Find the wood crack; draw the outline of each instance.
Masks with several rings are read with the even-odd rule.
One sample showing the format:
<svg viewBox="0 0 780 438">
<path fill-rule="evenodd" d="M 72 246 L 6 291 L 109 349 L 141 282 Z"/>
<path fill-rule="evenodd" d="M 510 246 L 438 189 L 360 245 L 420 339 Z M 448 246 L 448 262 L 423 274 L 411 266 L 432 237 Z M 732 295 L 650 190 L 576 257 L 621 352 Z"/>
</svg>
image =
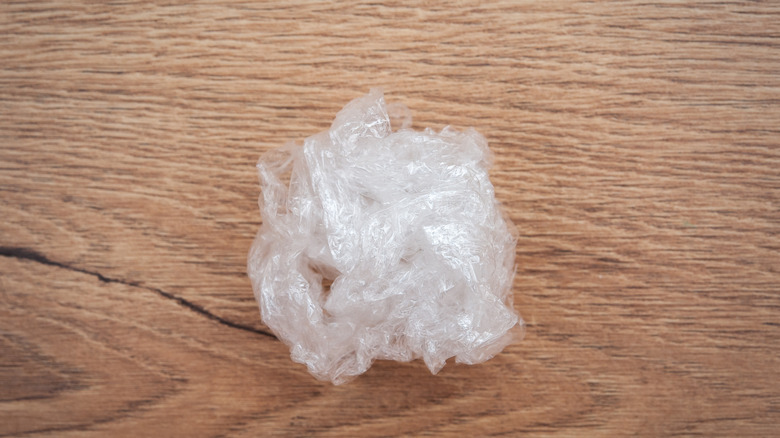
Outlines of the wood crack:
<svg viewBox="0 0 780 438">
<path fill-rule="evenodd" d="M 179 305 L 201 316 L 225 326 L 240 330 L 275 339 L 279 339 L 274 334 L 249 326 L 231 321 L 217 315 L 190 301 L 160 289 L 142 285 L 138 283 L 121 279 L 108 277 L 100 273 L 76 267 L 49 259 L 47 256 L 29 248 L 17 247 L 0 247 L 0 256 L 32 261 L 45 265 L 57 267 L 79 273 L 90 275 L 105 283 L 116 283 L 147 290 L 152 292 L 166 299 L 174 301 Z"/>
</svg>

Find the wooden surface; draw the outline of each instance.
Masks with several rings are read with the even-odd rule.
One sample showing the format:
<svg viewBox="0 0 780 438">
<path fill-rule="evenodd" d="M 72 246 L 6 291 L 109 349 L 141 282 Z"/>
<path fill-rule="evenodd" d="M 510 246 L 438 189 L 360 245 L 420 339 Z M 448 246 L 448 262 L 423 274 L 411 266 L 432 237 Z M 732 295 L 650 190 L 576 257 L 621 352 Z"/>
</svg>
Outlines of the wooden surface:
<svg viewBox="0 0 780 438">
<path fill-rule="evenodd" d="M 245 3 L 9 1 L 0 6 L 0 435 L 81 436 L 449 435 L 610 436 L 643 435 L 772 436 L 780 430 L 780 2 L 513 2 L 482 6 L 426 4 L 420 8 L 391 4 Z M 481 366 L 448 365 L 433 377 L 422 363 L 377 362 L 368 373 L 343 387 L 315 381 L 261 322 L 245 270 L 246 253 L 261 222 L 254 165 L 261 152 L 324 130 L 345 103 L 376 85 L 384 87 L 388 101 L 404 101 L 415 113 L 414 127 L 474 126 L 488 138 L 497 160 L 492 176 L 499 197 L 520 229 L 514 304 L 527 321 L 527 338 Z"/>
</svg>

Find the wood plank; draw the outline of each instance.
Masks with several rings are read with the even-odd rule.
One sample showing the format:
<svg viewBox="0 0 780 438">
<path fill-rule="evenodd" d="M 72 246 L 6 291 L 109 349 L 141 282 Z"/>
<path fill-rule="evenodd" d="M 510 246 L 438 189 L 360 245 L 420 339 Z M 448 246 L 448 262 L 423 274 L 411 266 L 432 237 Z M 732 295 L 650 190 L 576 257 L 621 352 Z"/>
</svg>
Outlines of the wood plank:
<svg viewBox="0 0 780 438">
<path fill-rule="evenodd" d="M 0 415 L 0 435 L 48 436 L 467 435 L 619 436 L 642 435 L 768 436 L 778 434 L 780 407 L 780 2 L 497 2 L 486 5 L 427 3 L 423 5 L 298 2 L 33 2 L 21 0 L 0 3 Z M 327 128 L 338 109 L 372 86 L 384 86 L 388 101 L 403 101 L 414 111 L 414 128 L 475 127 L 487 137 L 496 156 L 492 177 L 498 196 L 519 228 L 515 305 L 527 322 L 526 339 L 478 367 L 450 364 L 433 377 L 422 363 L 377 362 L 367 374 L 339 388 L 313 379 L 261 322 L 245 271 L 246 254 L 261 221 L 254 163 L 262 152 Z"/>
</svg>

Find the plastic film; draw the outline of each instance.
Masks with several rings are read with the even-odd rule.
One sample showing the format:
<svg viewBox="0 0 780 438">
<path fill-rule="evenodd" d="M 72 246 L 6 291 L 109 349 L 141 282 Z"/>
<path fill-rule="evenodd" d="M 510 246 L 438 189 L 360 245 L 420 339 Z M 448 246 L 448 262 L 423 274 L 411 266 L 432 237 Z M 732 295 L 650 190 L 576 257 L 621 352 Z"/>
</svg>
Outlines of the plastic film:
<svg viewBox="0 0 780 438">
<path fill-rule="evenodd" d="M 514 226 L 503 216 L 487 173 L 492 159 L 485 138 L 472 128 L 461 133 L 447 127 L 440 132 L 411 130 L 411 115 L 404 105 L 386 106 L 381 91 L 375 89 L 365 96 L 351 101 L 337 116 L 330 129 L 306 139 L 302 145 L 291 144 L 263 155 L 257 165 L 262 191 L 260 206 L 264 222 L 249 253 L 248 271 L 264 322 L 291 348 L 292 360 L 305 364 L 313 376 L 339 384 L 366 371 L 376 359 L 407 361 L 421 358 L 433 373 L 437 373 L 449 358 L 468 364 L 483 362 L 501 351 L 522 327 L 522 321 L 511 306 L 515 247 Z"/>
</svg>

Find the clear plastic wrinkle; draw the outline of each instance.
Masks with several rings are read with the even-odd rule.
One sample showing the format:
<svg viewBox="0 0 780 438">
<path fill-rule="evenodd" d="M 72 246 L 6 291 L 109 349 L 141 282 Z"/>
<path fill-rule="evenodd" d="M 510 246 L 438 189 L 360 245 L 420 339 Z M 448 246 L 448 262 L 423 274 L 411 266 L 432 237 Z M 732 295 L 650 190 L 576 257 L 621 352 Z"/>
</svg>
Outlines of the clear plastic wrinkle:
<svg viewBox="0 0 780 438">
<path fill-rule="evenodd" d="M 289 145 L 264 154 L 257 165 L 262 191 L 260 202 L 263 222 L 248 256 L 248 271 L 263 320 L 291 349 L 292 360 L 306 365 L 313 376 L 339 384 L 365 372 L 376 359 L 407 361 L 422 358 L 432 373 L 437 373 L 452 356 L 460 363 L 475 364 L 488 360 L 510 343 L 513 334 L 521 333 L 523 323 L 512 306 L 515 242 L 514 227 L 502 213 L 487 173 L 492 159 L 485 138 L 472 128 L 462 133 L 446 127 L 439 134 L 429 129 L 419 132 L 406 128 L 412 123 L 407 108 L 391 107 L 393 113 L 403 110 L 399 131 L 392 132 L 387 109 L 381 91 L 373 88 L 369 94 L 354 100 L 339 112 L 329 130 L 307 138 L 302 145 Z"/>
</svg>

